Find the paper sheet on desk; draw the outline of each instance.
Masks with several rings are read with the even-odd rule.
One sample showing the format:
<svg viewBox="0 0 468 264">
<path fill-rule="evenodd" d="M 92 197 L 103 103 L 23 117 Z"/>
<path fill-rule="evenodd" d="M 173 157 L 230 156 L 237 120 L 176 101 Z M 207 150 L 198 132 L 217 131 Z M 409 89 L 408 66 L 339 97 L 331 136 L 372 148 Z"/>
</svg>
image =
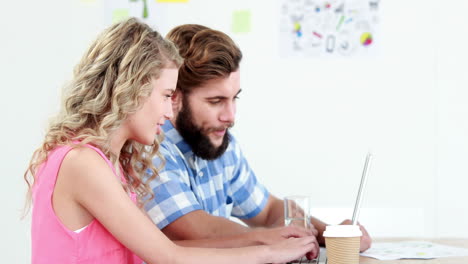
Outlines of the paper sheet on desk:
<svg viewBox="0 0 468 264">
<path fill-rule="evenodd" d="M 373 243 L 371 248 L 360 255 L 363 256 L 375 258 L 381 260 L 411 259 L 428 259 L 446 257 L 451 257 L 468 256 L 468 249 L 449 246 L 423 241 L 407 241 L 403 242 L 381 243 Z"/>
</svg>

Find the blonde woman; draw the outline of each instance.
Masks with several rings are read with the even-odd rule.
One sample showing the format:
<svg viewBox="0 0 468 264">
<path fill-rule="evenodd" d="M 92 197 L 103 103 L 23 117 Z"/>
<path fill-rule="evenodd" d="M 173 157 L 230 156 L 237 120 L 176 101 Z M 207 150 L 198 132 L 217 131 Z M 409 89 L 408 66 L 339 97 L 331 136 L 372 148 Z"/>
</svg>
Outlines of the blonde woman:
<svg viewBox="0 0 468 264">
<path fill-rule="evenodd" d="M 148 26 L 133 18 L 114 25 L 102 33 L 91 46 L 75 69 L 73 79 L 66 91 L 61 112 L 49 128 L 42 146 L 35 151 L 28 169 L 25 174 L 32 196 L 32 264 L 95 263 L 188 263 L 258 263 L 285 262 L 302 256 L 312 249 L 315 237 L 292 238 L 271 246 L 258 246 L 230 249 L 210 249 L 179 246 L 168 239 L 141 210 L 141 206 L 153 196 L 147 182 L 157 176 L 157 170 L 150 162 L 159 149 L 155 134 L 160 134 L 163 122 L 172 117 L 171 97 L 175 88 L 181 59 L 173 45 Z M 216 244 L 215 240 L 198 242 L 203 246 Z"/>
</svg>

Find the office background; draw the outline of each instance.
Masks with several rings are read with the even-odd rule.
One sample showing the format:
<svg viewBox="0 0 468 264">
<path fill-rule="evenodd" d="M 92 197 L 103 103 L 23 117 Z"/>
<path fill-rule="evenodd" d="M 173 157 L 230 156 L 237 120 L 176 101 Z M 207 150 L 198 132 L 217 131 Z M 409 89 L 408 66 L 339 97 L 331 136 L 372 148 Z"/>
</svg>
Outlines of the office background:
<svg viewBox="0 0 468 264">
<path fill-rule="evenodd" d="M 462 0 L 430 1 L 380 0 L 378 38 L 373 40 L 379 51 L 371 56 L 341 57 L 280 57 L 278 10 L 282 1 L 263 1 L 191 0 L 186 3 L 161 5 L 160 9 L 149 9 L 158 18 L 147 22 L 165 34 L 171 27 L 185 23 L 200 23 L 226 32 L 238 43 L 244 54 L 241 70 L 242 91 L 238 105 L 238 120 L 234 132 L 258 177 L 275 195 L 306 194 L 312 197 L 312 214 L 332 223 L 351 216 L 365 155 L 369 149 L 374 153 L 374 159 L 360 219 L 374 236 L 468 237 L 468 179 L 468 78 L 466 62 L 468 58 L 468 19 L 465 14 L 468 7 L 468 2 Z M 61 87 L 71 77 L 72 69 L 97 34 L 110 24 L 112 17 L 108 10 L 117 4 L 100 0 L 50 1 L 7 1 L 2 4 L 0 54 L 2 100 L 0 106 L 2 114 L 0 168 L 3 174 L 0 194 L 2 207 L 0 248 L 4 262 L 28 263 L 30 255 L 29 221 L 19 219 L 26 189 L 22 176 L 32 152 L 42 140 L 48 118 L 58 110 Z M 249 10 L 251 17 L 250 32 L 234 33 L 231 26 L 234 10 Z"/>
</svg>

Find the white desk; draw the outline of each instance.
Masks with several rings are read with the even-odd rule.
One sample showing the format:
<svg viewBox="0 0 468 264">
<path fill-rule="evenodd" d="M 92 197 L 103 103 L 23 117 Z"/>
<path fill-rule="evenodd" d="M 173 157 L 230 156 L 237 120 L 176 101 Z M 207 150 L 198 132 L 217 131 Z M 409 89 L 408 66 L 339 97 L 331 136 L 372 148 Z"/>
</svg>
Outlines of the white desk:
<svg viewBox="0 0 468 264">
<path fill-rule="evenodd" d="M 468 256 L 462 257 L 452 257 L 432 259 L 427 260 L 415 259 L 395 260 L 387 261 L 379 260 L 371 258 L 360 256 L 360 264 L 468 264 Z M 375 239 L 375 242 L 387 242 L 412 241 L 416 240 L 421 241 L 425 241 L 451 246 L 466 248 L 468 248 L 468 239 L 452 239 L 448 238 L 434 239 L 408 238 L 394 238 L 390 239 Z"/>
<path fill-rule="evenodd" d="M 431 259 L 427 260 L 417 259 L 390 260 L 379 260 L 367 257 L 360 256 L 359 264 L 364 264 L 468 264 L 468 256 L 464 257 L 454 257 Z M 417 240 L 420 241 L 426 241 L 445 245 L 466 248 L 468 248 L 468 239 L 452 239 L 448 238 L 442 239 L 432 239 L 410 238 L 393 238 L 389 239 L 381 238 L 379 239 L 374 239 L 374 242 L 388 242 L 411 241 Z M 322 248 L 320 257 L 319 264 L 325 264 L 326 250 Z M 317 264 L 313 261 L 311 262 L 303 261 L 300 263 L 308 263 Z"/>
</svg>

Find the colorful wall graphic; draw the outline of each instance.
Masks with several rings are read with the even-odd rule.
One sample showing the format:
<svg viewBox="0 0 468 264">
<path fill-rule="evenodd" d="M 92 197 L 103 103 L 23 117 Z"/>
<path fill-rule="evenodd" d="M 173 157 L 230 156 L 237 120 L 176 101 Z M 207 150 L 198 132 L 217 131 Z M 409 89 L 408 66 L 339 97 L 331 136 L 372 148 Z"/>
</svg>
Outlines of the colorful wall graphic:
<svg viewBox="0 0 468 264">
<path fill-rule="evenodd" d="M 286 56 L 302 55 L 311 56 L 365 56 L 375 54 L 379 43 L 377 28 L 379 24 L 379 18 L 380 0 L 282 0 L 280 10 L 280 43 L 281 55 Z"/>
</svg>

